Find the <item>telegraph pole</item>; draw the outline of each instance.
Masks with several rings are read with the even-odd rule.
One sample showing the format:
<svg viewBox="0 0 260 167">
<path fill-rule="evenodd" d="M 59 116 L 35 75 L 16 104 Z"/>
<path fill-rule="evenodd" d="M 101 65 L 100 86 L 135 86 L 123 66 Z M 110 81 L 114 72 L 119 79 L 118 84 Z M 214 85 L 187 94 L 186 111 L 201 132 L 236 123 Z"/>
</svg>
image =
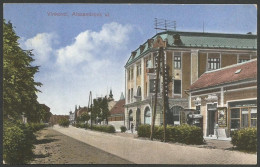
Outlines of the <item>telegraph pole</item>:
<svg viewBox="0 0 260 167">
<path fill-rule="evenodd" d="M 90 90 L 89 98 L 88 107 L 88 111 L 90 108 L 90 118 L 91 124 L 90 128 L 92 129 L 92 93 Z M 90 107 L 89 108 L 89 106 L 90 106 Z"/>
<path fill-rule="evenodd" d="M 165 66 L 165 58 L 163 50 L 162 51 L 162 56 L 161 54 L 162 58 L 162 70 L 163 84 L 162 82 L 163 87 L 162 91 L 163 107 L 163 118 L 164 134 L 164 143 L 166 140 L 166 116 L 165 118 L 166 112 L 165 114 L 166 110 L 166 106 L 165 105 L 166 101 L 165 96 L 166 96 L 165 89 L 166 85 L 165 84 L 165 78 L 166 80 L 165 73 L 166 75 L 165 69 L 166 71 Z"/>
<path fill-rule="evenodd" d="M 151 132 L 150 139 L 153 140 L 153 136 L 154 128 L 156 113 L 157 99 L 158 91 L 159 81 L 159 77 L 160 65 L 161 59 L 163 52 L 163 47 L 160 47 L 159 49 L 159 53 L 157 59 L 156 77 L 155 86 L 155 100 L 153 108 L 152 121 Z"/>
</svg>

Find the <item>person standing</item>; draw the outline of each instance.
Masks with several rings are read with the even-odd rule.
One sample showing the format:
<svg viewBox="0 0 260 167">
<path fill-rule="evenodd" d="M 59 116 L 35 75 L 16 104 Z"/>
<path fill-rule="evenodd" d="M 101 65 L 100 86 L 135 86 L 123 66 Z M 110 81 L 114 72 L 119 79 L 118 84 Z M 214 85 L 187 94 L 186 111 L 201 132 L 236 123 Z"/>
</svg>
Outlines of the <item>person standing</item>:
<svg viewBox="0 0 260 167">
<path fill-rule="evenodd" d="M 131 123 L 131 133 L 133 133 L 134 125 L 135 124 Z"/>
</svg>

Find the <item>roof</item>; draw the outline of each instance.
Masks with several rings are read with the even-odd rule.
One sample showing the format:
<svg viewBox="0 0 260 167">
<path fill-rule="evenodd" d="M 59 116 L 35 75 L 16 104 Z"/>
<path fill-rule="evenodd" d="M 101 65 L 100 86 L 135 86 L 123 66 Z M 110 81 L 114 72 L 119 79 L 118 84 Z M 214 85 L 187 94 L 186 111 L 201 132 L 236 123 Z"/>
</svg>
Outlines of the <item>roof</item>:
<svg viewBox="0 0 260 167">
<path fill-rule="evenodd" d="M 110 111 L 111 116 L 112 115 L 119 114 L 123 114 L 124 112 L 125 99 L 121 99 L 123 100 L 119 100 Z"/>
<path fill-rule="evenodd" d="M 77 116 L 79 116 L 83 114 L 84 112 L 88 112 L 88 111 L 87 107 L 84 107 L 77 110 Z"/>
<path fill-rule="evenodd" d="M 206 72 L 200 76 L 198 80 L 193 83 L 190 87 L 190 91 L 194 90 L 206 88 L 234 82 L 248 80 L 253 79 L 257 79 L 257 59 L 253 59 L 251 60 L 246 62 L 233 65 L 222 68 L 217 70 L 211 71 Z"/>
<path fill-rule="evenodd" d="M 152 37 L 152 39 L 156 39 L 159 35 L 162 39 L 167 41 L 167 47 L 165 48 L 204 48 L 208 49 L 211 48 L 211 49 L 215 48 L 219 49 L 220 48 L 224 49 L 251 50 L 256 50 L 257 48 L 257 35 L 249 34 L 234 34 L 212 33 L 190 32 L 172 31 L 166 31 L 158 33 L 156 35 Z M 135 50 L 136 53 L 134 57 L 134 59 L 131 55 L 128 61 L 127 60 L 126 66 L 130 65 L 133 62 L 154 49 L 150 47 L 149 49 L 148 45 L 148 41 L 143 44 L 144 48 L 142 52 L 141 53 L 140 47 Z M 177 33 L 180 37 L 182 43 L 180 44 L 174 44 L 174 37 Z"/>
</svg>

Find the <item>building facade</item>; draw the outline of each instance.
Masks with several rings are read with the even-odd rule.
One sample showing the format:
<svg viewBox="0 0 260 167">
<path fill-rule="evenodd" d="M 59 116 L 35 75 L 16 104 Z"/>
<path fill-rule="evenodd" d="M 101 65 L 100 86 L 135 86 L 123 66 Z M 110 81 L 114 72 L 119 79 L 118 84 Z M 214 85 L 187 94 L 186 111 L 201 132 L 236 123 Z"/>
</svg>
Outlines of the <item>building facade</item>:
<svg viewBox="0 0 260 167">
<path fill-rule="evenodd" d="M 164 60 L 169 69 L 169 74 L 171 77 L 171 81 L 168 85 L 169 90 L 167 95 L 169 100 L 169 107 L 172 114 L 173 114 L 174 124 L 179 124 L 180 122 L 179 116 L 180 110 L 187 108 L 191 108 L 189 101 L 189 95 L 187 91 L 192 84 L 205 72 L 221 68 L 256 58 L 256 44 L 257 36 L 250 34 L 229 34 L 207 33 L 189 32 L 165 31 L 157 34 L 133 51 L 125 66 L 125 95 L 126 100 L 125 111 L 125 120 L 127 128 L 129 129 L 129 125 L 133 122 L 135 126 L 142 124 L 151 124 L 152 113 L 154 100 L 154 86 L 153 84 L 156 77 L 155 74 L 155 60 L 159 49 L 158 47 L 160 43 L 164 43 Z M 162 99 L 160 95 L 162 88 L 159 92 L 155 124 L 158 125 L 162 124 L 163 119 L 162 110 Z M 159 82 L 162 82 L 161 77 Z"/>
<path fill-rule="evenodd" d="M 257 59 L 246 62 L 211 71 L 204 73 L 196 82 L 192 84 L 189 91 L 190 96 L 190 100 L 189 102 L 192 108 L 198 109 L 203 116 L 203 130 L 204 136 L 225 137 L 230 137 L 230 135 L 233 130 L 248 127 L 257 127 Z"/>
</svg>

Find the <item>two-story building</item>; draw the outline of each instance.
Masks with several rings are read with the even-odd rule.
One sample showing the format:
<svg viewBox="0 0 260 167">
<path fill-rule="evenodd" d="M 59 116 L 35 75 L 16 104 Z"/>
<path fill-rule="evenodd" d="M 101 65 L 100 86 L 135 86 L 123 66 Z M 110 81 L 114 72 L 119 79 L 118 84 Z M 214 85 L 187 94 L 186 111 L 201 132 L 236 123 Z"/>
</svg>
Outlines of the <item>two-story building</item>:
<svg viewBox="0 0 260 167">
<path fill-rule="evenodd" d="M 253 59 L 257 57 L 256 53 L 257 47 L 257 36 L 250 34 L 231 34 L 209 33 L 190 32 L 168 31 L 158 33 L 133 51 L 125 66 L 125 95 L 126 100 L 125 111 L 125 121 L 128 129 L 131 122 L 133 122 L 136 127 L 140 124 L 151 124 L 152 113 L 154 100 L 154 86 L 153 84 L 156 77 L 154 67 L 155 69 L 155 58 L 158 54 L 158 43 L 164 43 L 165 45 L 164 50 L 165 62 L 169 68 L 169 74 L 172 78 L 170 83 L 168 85 L 169 90 L 168 95 L 170 111 L 173 114 L 174 124 L 179 124 L 180 120 L 179 114 L 182 109 L 191 108 L 189 101 L 189 95 L 187 91 L 192 84 L 204 73 L 208 71 L 214 70 Z M 162 124 L 163 119 L 162 110 L 162 99 L 159 92 L 158 100 L 155 124 L 158 125 Z M 159 82 L 163 82 L 161 78 Z"/>
</svg>

